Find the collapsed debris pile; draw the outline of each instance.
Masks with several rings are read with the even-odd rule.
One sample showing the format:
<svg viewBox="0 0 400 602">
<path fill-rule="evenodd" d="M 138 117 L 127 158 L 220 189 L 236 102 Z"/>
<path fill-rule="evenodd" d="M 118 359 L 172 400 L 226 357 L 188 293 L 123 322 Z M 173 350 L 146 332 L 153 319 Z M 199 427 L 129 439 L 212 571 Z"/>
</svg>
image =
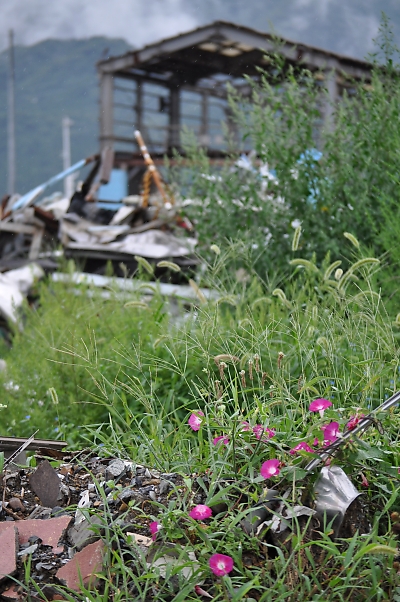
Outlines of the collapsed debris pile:
<svg viewBox="0 0 400 602">
<path fill-rule="evenodd" d="M 140 132 L 135 132 L 147 167 L 144 174 L 141 195 L 128 195 L 108 201 L 99 199 L 99 190 L 110 182 L 113 170 L 114 154 L 111 148 L 105 147 L 100 155 L 95 155 L 79 162 L 22 196 L 4 197 L 0 207 L 0 272 L 15 268 L 34 260 L 46 270 L 55 270 L 60 253 L 81 263 L 87 272 L 104 273 L 106 263 L 111 261 L 117 274 L 121 271 L 120 264 L 124 263 L 126 272 L 133 273 L 137 266 L 135 255 L 151 260 L 169 259 L 183 267 L 193 266 L 197 263 L 193 255 L 197 240 L 187 232 L 193 232 L 192 224 L 180 214 L 172 194 L 168 193 L 142 139 Z M 56 193 L 48 197 L 42 196 L 46 189 L 89 164 L 93 166 L 70 200 Z M 116 191 L 103 194 L 112 196 Z"/>
<path fill-rule="evenodd" d="M 110 182 L 114 161 L 114 154 L 111 148 L 105 147 L 102 153 L 83 160 L 22 196 L 5 197 L 0 204 L 0 335 L 9 345 L 10 341 L 10 323 L 21 328 L 18 311 L 36 281 L 49 273 L 55 274 L 61 258 L 74 260 L 83 272 L 102 275 L 107 272 L 107 265 L 111 262 L 114 275 L 124 277 L 134 275 L 138 266 L 138 257 L 155 264 L 154 274 L 158 279 L 165 275 L 177 285 L 182 279 L 182 272 L 173 274 L 167 267 L 156 266 L 163 261 L 172 262 L 184 271 L 193 269 L 198 263 L 194 253 L 197 242 L 193 235 L 193 228 L 188 219 L 180 215 L 178 206 L 173 197 L 167 190 L 144 144 L 141 134 L 136 132 L 147 169 L 144 174 L 141 195 L 127 195 L 111 202 L 99 200 L 101 188 Z M 58 192 L 43 198 L 43 194 L 50 186 L 88 165 L 92 166 L 85 179 L 69 199 Z M 104 196 L 113 194 L 105 191 Z"/>
</svg>

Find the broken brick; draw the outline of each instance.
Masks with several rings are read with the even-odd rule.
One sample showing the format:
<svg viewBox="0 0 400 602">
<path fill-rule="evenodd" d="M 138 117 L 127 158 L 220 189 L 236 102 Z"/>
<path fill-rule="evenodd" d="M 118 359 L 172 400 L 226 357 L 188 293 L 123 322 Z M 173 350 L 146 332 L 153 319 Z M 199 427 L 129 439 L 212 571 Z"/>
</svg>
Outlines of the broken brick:
<svg viewBox="0 0 400 602">
<path fill-rule="evenodd" d="M 17 585 L 18 584 L 14 584 L 6 590 L 1 593 L 1 598 L 4 600 L 11 600 L 9 601 L 17 600 L 21 600 L 21 586 Z"/>
<path fill-rule="evenodd" d="M 31 519 L 16 521 L 12 523 L 8 522 L 0 522 L 0 538 L 3 533 L 8 531 L 10 527 L 17 529 L 19 542 L 22 545 L 29 542 L 29 538 L 35 535 L 39 537 L 44 545 L 52 546 L 55 554 L 63 552 L 64 548 L 56 546 L 70 522 L 72 518 L 66 515 L 60 517 L 43 520 L 35 519 Z"/>
<path fill-rule="evenodd" d="M 3 523 L 8 527 L 0 533 L 0 581 L 14 574 L 17 570 L 16 561 L 16 556 L 18 549 L 17 531 L 14 524 L 7 523 Z"/>
<path fill-rule="evenodd" d="M 80 591 L 81 583 L 85 587 L 92 587 L 96 585 L 97 581 L 95 573 L 101 570 L 103 565 L 104 541 L 100 540 L 88 545 L 81 551 L 76 553 L 70 561 L 57 571 L 56 576 L 67 587 L 76 591 Z"/>
</svg>

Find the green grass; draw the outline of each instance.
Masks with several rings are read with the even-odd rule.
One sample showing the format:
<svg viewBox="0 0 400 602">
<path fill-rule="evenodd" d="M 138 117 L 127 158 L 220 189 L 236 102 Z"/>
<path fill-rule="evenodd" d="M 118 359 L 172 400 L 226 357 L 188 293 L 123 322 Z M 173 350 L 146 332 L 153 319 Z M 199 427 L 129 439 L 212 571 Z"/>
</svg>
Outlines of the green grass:
<svg viewBox="0 0 400 602">
<path fill-rule="evenodd" d="M 193 150 L 194 169 L 184 172 L 179 184 L 196 201 L 186 209 L 197 225 L 203 257 L 196 283 L 214 288 L 219 298 L 208 301 L 201 296 L 189 307 L 182 302 L 175 314 L 154 283 L 147 283 L 135 293 L 119 295 L 111 284 L 108 297 L 84 284 L 45 282 L 39 286 L 36 308 L 25 308 L 24 330 L 14 332 L 12 348 L 4 352 L 8 370 L 0 379 L 8 435 L 26 436 L 38 429 L 41 437 L 66 438 L 70 447 L 91 446 L 101 454 L 126 458 L 162 472 L 177 472 L 183 477 L 164 507 L 155 501 L 141 508 L 130 506 L 135 526 L 143 532 L 156 519 L 161 525 L 154 548 L 162 555 L 164 546 L 172 543 L 178 556 L 166 579 L 133 548 L 105 502 L 104 518 L 107 561 L 98 589 L 70 599 L 169 601 L 199 600 L 194 587 L 198 584 L 216 600 L 350 602 L 400 600 L 396 533 L 400 532 L 399 417 L 397 407 L 379 415 L 366 433 L 346 443 L 331 461 L 342 467 L 363 495 L 365 519 L 371 521 L 371 532 L 362 535 L 355 527 L 333 540 L 332 526 L 299 516 L 279 542 L 266 525 L 257 535 L 248 535 L 241 525 L 268 488 L 279 490 L 288 506 L 313 504 L 313 490 L 318 471 L 308 476 L 303 468 L 323 446 L 323 426 L 334 421 L 343 433 L 350 417 L 371 412 L 399 388 L 400 368 L 396 262 L 400 237 L 396 225 L 398 187 L 397 166 L 399 79 L 388 54 L 387 70 L 375 69 L 372 87 L 359 87 L 356 99 L 346 98 L 337 113 L 337 130 L 324 134 L 324 158 L 317 164 L 298 160 L 301 153 L 314 145 L 319 101 L 311 75 L 304 71 L 300 86 L 290 71 L 277 89 L 264 82 L 254 88 L 255 105 L 251 112 L 232 100 L 237 119 L 251 137 L 259 158 L 277 171 L 278 183 L 265 183 L 258 173 L 232 169 L 233 158 L 215 174 L 203 154 Z M 231 556 L 234 569 L 222 579 L 211 574 L 208 562 L 214 552 Z M 196 494 L 209 506 L 221 505 L 205 525 L 189 517 Z M 262 464 L 272 459 L 279 463 L 279 473 L 265 481 L 261 474 Z M 316 397 L 332 401 L 322 417 L 308 408 Z M 257 439 L 253 427 L 274 430 L 273 437 Z M 187 422 L 194 415 L 201 418 L 200 430 L 194 432 Z M 289 452 L 302 441 L 315 451 Z M 301 217 L 302 224 L 291 231 L 290 223 Z M 140 278 L 146 276 L 146 264 L 140 263 Z M 393 50 L 387 37 L 383 50 Z M 184 566 L 191 568 L 189 576 L 181 573 Z M 229 441 L 214 445 L 217 436 Z"/>
<path fill-rule="evenodd" d="M 129 552 L 121 543 L 126 538 L 113 528 L 107 534 L 109 551 L 104 583 L 89 600 L 197 600 L 194 588 L 198 583 L 217 600 L 397 600 L 400 589 L 393 560 L 397 544 L 391 532 L 391 513 L 399 511 L 399 419 L 396 409 L 378 416 L 382 428 L 372 427 L 359 439 L 347 445 L 334 462 L 342 466 L 359 489 L 363 489 L 372 529 L 370 535 L 353 534 L 344 541 L 331 541 L 329 524 L 311 532 L 299 519 L 284 546 L 270 543 L 267 535 L 248 536 L 240 525 L 267 486 L 290 492 L 286 504 L 310 503 L 316 474 L 305 478 L 304 466 L 313 455 L 305 452 L 292 456 L 288 451 L 302 441 L 323 443 L 321 426 L 336 420 L 342 433 L 350 417 L 358 412 L 368 413 L 399 387 L 398 323 L 386 313 L 385 302 L 375 287 L 379 261 L 357 255 L 340 279 L 337 264 L 328 257 L 320 264 L 299 259 L 291 263 L 293 272 L 284 290 L 264 282 L 248 266 L 247 278 L 237 277 L 231 267 L 237 259 L 237 248 L 214 249 L 214 259 L 204 267 L 203 280 L 220 292 L 218 301 L 200 301 L 174 318 L 168 313 L 167 301 L 158 292 L 143 300 L 143 290 L 134 296 L 105 298 L 83 285 L 46 283 L 39 289 L 40 303 L 36 310 L 26 310 L 24 333 L 16 333 L 13 346 L 7 354 L 8 372 L 2 379 L 9 434 L 27 435 L 39 428 L 40 437 L 65 436 L 76 448 L 89 443 L 104 454 L 128 458 L 163 472 L 179 472 L 185 479 L 165 509 L 155 501 L 150 509 L 134 510 L 140 525 L 156 519 L 163 525 L 156 541 L 173 543 L 181 556 L 170 578 L 163 580 L 156 567 L 148 567 L 134 549 Z M 195 489 L 202 492 L 208 505 L 224 502 L 223 510 L 204 525 L 188 517 Z M 212 576 L 207 562 L 215 552 L 231 555 L 235 569 L 223 579 Z M 281 461 L 280 474 L 266 482 L 260 475 L 261 464 L 273 457 Z M 242 427 L 244 422 L 273 429 L 276 435 L 264 442 Z M 320 396 L 332 401 L 323 418 L 309 411 L 309 403 Z M 199 432 L 193 432 L 186 421 L 197 409 L 205 413 Z M 195 574 L 184 579 L 180 568 L 188 564 L 188 551 L 196 554 Z M 224 435 L 230 439 L 228 445 L 213 445 L 213 438 Z M 362 477 L 368 479 L 368 487 L 362 488 Z M 113 520 L 106 510 L 105 521 Z"/>
</svg>

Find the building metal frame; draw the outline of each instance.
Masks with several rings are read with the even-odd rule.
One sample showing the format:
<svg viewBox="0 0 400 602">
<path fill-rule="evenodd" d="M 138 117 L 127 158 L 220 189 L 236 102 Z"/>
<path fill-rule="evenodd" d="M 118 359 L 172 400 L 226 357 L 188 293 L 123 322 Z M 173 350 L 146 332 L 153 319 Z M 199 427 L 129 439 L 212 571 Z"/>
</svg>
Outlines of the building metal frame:
<svg viewBox="0 0 400 602">
<path fill-rule="evenodd" d="M 100 147 L 113 146 L 116 152 L 116 164 L 133 167 L 141 165 L 141 161 L 134 139 L 134 129 L 141 129 L 150 150 L 156 159 L 181 147 L 181 132 L 184 125 L 194 130 L 200 143 L 212 158 L 224 156 L 220 122 L 231 125 L 227 100 L 227 82 L 244 95 L 250 95 L 251 87 L 243 75 L 257 80 L 260 76 L 260 68 L 272 75 L 275 68 L 269 57 L 277 53 L 285 59 L 285 64 L 308 69 L 326 90 L 322 115 L 324 127 L 333 128 L 333 110 L 344 89 L 351 90 L 355 80 L 369 82 L 371 78 L 371 65 L 367 62 L 288 40 L 277 40 L 273 35 L 223 21 L 213 23 L 121 55 L 100 61 L 97 66 L 100 80 Z M 212 135 L 213 126 L 219 135 Z"/>
</svg>

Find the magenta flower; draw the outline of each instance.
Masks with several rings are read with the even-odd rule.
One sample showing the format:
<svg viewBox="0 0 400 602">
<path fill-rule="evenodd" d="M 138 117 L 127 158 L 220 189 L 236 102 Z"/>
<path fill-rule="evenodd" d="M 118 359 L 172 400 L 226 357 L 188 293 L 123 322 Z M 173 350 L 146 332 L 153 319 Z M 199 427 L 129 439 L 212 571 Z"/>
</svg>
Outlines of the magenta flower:
<svg viewBox="0 0 400 602">
<path fill-rule="evenodd" d="M 253 432 L 256 438 L 259 440 L 261 439 L 263 435 L 266 435 L 266 438 L 263 438 L 263 441 L 266 441 L 272 437 L 275 436 L 275 431 L 271 429 L 267 428 L 265 428 L 261 425 L 257 424 L 252 429 Z"/>
<path fill-rule="evenodd" d="M 318 447 L 319 445 L 319 441 L 317 437 L 314 440 L 312 445 L 315 447 Z"/>
<path fill-rule="evenodd" d="M 321 427 L 323 431 L 324 435 L 324 445 L 328 445 L 333 442 L 338 438 L 339 432 L 339 424 L 336 422 L 332 422 L 322 427 Z"/>
<path fill-rule="evenodd" d="M 203 596 L 209 598 L 209 599 L 213 599 L 213 596 L 211 595 L 206 591 L 198 585 L 195 585 L 194 589 L 195 593 L 199 596 Z"/>
<path fill-rule="evenodd" d="M 352 430 L 357 426 L 361 419 L 365 417 L 366 416 L 363 414 L 358 415 L 358 414 L 355 415 L 350 417 L 350 419 L 346 426 L 347 430 Z"/>
<path fill-rule="evenodd" d="M 200 430 L 201 425 L 203 421 L 202 418 L 203 416 L 204 418 L 204 414 L 201 410 L 197 410 L 196 413 L 192 413 L 189 418 L 188 421 L 189 426 L 193 429 L 192 430 L 196 431 Z"/>
<path fill-rule="evenodd" d="M 252 430 L 252 428 L 250 424 L 246 421 L 242 421 L 241 426 L 242 424 L 241 430 L 246 432 Z"/>
<path fill-rule="evenodd" d="M 319 398 L 310 403 L 309 410 L 309 411 L 314 412 L 318 411 L 320 414 L 322 418 L 323 416 L 324 410 L 331 406 L 332 406 L 332 402 L 326 399 L 320 398 Z"/>
<path fill-rule="evenodd" d="M 276 459 L 272 459 L 263 463 L 260 470 L 261 475 L 264 479 L 268 479 L 279 474 L 280 472 L 280 461 Z"/>
<path fill-rule="evenodd" d="M 290 450 L 289 453 L 292 455 L 297 454 L 295 453 L 302 450 L 305 451 L 312 453 L 313 451 L 310 447 L 306 442 L 300 442 L 300 443 Z"/>
<path fill-rule="evenodd" d="M 192 518 L 196 520 L 203 520 L 208 518 L 212 515 L 212 511 L 210 507 L 209 506 L 200 504 L 196 506 L 190 511 L 189 516 Z"/>
<path fill-rule="evenodd" d="M 212 571 L 215 575 L 220 577 L 229 574 L 233 569 L 233 561 L 232 557 L 223 554 L 215 553 L 210 557 L 209 561 L 209 565 Z"/>
<path fill-rule="evenodd" d="M 156 538 L 156 536 L 159 530 L 162 529 L 162 525 L 156 521 L 154 521 L 149 524 L 150 533 L 151 531 L 153 542 Z"/>
<path fill-rule="evenodd" d="M 217 444 L 221 442 L 224 445 L 228 445 L 229 443 L 229 438 L 223 435 L 221 436 L 216 437 L 213 439 L 213 443 L 216 447 Z"/>
<path fill-rule="evenodd" d="M 365 487 L 369 487 L 369 483 L 367 479 L 363 473 L 362 472 L 360 473 L 361 479 L 361 484 Z"/>
</svg>

